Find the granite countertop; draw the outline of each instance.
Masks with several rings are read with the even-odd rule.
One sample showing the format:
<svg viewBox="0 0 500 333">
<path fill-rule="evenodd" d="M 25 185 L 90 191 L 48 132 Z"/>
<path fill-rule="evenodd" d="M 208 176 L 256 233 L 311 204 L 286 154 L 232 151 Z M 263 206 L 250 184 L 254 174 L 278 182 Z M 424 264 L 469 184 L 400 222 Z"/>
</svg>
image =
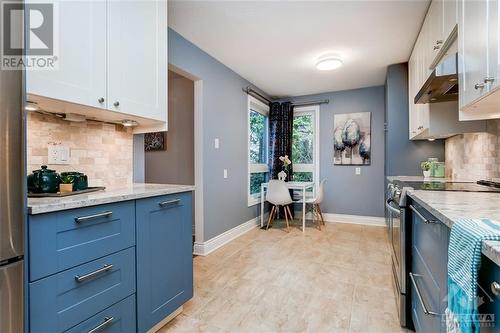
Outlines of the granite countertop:
<svg viewBox="0 0 500 333">
<path fill-rule="evenodd" d="M 112 188 L 106 188 L 106 190 L 64 197 L 28 198 L 28 213 L 33 215 L 38 214 L 90 206 L 137 199 L 184 192 L 192 191 L 196 188 L 191 185 L 150 184 L 135 183 L 129 186 Z"/>
<path fill-rule="evenodd" d="M 451 228 L 455 221 L 460 218 L 485 218 L 500 221 L 500 193 L 490 192 L 469 192 L 447 191 L 434 191 L 412 190 L 407 194 L 415 201 Z M 482 250 L 483 254 L 500 266 L 500 242 L 494 241 L 484 241 Z"/>
<path fill-rule="evenodd" d="M 430 182 L 454 182 L 475 183 L 475 181 L 469 180 L 458 179 L 446 178 L 425 178 L 422 176 L 388 176 L 386 177 L 389 182 L 397 181 L 406 182 L 421 182 L 425 181 Z"/>
</svg>

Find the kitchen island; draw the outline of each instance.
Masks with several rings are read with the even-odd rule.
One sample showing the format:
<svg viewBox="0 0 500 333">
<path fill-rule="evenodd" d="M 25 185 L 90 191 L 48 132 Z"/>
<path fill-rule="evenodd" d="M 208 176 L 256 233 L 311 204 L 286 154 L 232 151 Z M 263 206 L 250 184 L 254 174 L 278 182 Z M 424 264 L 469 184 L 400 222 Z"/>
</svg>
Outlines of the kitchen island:
<svg viewBox="0 0 500 333">
<path fill-rule="evenodd" d="M 179 312 L 183 304 L 193 296 L 192 239 L 192 196 L 193 186 L 148 184 L 134 184 L 127 187 L 108 189 L 104 191 L 59 198 L 32 198 L 28 199 L 27 244 L 26 266 L 27 278 L 26 288 L 27 294 L 26 314 L 29 332 L 66 332 L 99 331 L 108 328 L 112 331 L 131 332 L 144 332 L 158 329 Z"/>
</svg>

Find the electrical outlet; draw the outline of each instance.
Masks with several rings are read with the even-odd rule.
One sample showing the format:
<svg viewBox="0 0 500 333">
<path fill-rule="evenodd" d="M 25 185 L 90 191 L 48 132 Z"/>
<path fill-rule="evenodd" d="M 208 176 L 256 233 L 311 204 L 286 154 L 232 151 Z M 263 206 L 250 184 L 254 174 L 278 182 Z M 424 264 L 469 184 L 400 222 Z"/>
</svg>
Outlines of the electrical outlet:
<svg viewBox="0 0 500 333">
<path fill-rule="evenodd" d="M 227 179 L 228 177 L 228 170 L 226 169 L 224 169 L 223 172 L 224 179 Z"/>
<path fill-rule="evenodd" d="M 50 144 L 48 148 L 48 164 L 59 165 L 69 164 L 69 155 L 70 155 L 68 146 Z"/>
<path fill-rule="evenodd" d="M 361 173 L 361 168 L 360 167 L 356 167 L 355 169 L 355 173 L 356 175 L 360 175 Z"/>
<path fill-rule="evenodd" d="M 215 138 L 214 143 L 214 147 L 215 149 L 219 149 L 220 145 L 219 138 Z"/>
</svg>

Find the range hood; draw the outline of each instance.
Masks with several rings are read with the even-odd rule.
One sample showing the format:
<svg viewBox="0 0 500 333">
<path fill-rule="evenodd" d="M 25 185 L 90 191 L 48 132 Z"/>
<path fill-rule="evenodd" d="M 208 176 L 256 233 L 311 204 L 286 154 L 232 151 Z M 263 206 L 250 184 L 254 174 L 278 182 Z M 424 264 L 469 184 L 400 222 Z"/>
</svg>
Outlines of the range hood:
<svg viewBox="0 0 500 333">
<path fill-rule="evenodd" d="M 449 56 L 436 67 L 417 94 L 414 98 L 414 104 L 423 104 L 458 100 L 458 54 L 454 54 Z"/>
</svg>

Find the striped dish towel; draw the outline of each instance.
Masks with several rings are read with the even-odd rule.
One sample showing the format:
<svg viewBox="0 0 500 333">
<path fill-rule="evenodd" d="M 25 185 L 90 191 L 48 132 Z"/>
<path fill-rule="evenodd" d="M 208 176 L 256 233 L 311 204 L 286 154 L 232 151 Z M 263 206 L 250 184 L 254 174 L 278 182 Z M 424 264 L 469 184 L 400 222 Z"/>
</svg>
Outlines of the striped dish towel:
<svg viewBox="0 0 500 333">
<path fill-rule="evenodd" d="M 475 333 L 480 331 L 477 313 L 477 287 L 478 273 L 481 262 L 482 242 L 486 240 L 500 240 L 500 223 L 487 219 L 460 219 L 453 224 L 450 237 L 448 253 L 448 307 L 446 310 L 446 324 L 448 333 Z"/>
</svg>

